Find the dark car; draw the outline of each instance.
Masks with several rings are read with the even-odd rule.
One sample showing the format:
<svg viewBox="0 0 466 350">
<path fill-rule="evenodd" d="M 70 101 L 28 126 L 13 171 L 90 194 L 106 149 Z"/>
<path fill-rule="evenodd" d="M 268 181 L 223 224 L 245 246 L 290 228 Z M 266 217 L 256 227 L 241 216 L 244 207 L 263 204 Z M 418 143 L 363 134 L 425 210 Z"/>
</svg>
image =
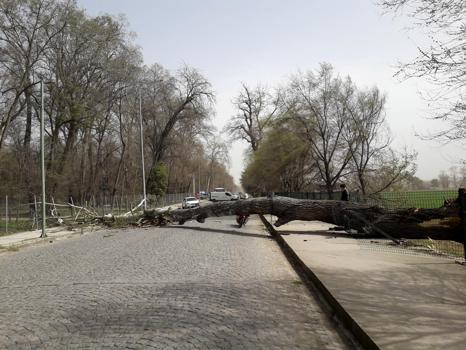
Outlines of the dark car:
<svg viewBox="0 0 466 350">
<path fill-rule="evenodd" d="M 206 191 L 200 191 L 199 194 L 199 198 L 202 199 L 207 199 L 208 197 L 208 195 Z"/>
<path fill-rule="evenodd" d="M 249 195 L 247 193 L 239 192 L 239 199 L 248 199 L 249 197 Z"/>
</svg>

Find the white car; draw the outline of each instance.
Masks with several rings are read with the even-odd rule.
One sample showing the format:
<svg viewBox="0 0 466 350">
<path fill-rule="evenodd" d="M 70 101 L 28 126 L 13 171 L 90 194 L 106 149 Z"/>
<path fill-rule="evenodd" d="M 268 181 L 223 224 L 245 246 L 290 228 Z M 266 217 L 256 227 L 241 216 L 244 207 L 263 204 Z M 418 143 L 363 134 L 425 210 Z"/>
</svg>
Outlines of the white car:
<svg viewBox="0 0 466 350">
<path fill-rule="evenodd" d="M 223 191 L 225 192 L 211 192 L 210 195 L 210 201 L 214 201 L 212 202 L 219 201 L 226 201 L 237 200 L 238 198 L 237 196 L 228 191 Z"/>
<path fill-rule="evenodd" d="M 200 205 L 200 203 L 198 199 L 194 197 L 185 197 L 182 203 L 182 207 L 183 209 L 199 207 Z"/>
</svg>

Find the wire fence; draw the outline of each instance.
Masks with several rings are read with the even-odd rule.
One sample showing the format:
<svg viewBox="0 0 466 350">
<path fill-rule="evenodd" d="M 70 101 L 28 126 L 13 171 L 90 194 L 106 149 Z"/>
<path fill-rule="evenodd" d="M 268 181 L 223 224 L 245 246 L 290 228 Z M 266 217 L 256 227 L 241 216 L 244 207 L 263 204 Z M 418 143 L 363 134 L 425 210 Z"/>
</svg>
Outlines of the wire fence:
<svg viewBox="0 0 466 350">
<path fill-rule="evenodd" d="M 125 196 L 104 196 L 92 197 L 88 200 L 76 201 L 71 197 L 65 199 L 57 200 L 53 198 L 48 198 L 46 202 L 47 226 L 51 226 L 59 224 L 69 224 L 80 223 L 85 220 L 88 215 L 84 214 L 91 212 L 101 216 L 111 214 L 116 216 L 128 213 L 136 213 L 142 209 L 142 195 L 127 195 Z M 34 196 L 32 201 L 21 197 L 14 197 L 6 196 L 0 199 L 0 236 L 26 231 L 39 229 L 41 225 L 42 202 L 40 196 Z M 189 193 L 177 193 L 175 194 L 167 194 L 159 196 L 147 195 L 147 207 L 162 207 L 180 204 L 185 197 L 193 195 Z"/>
<path fill-rule="evenodd" d="M 458 191 L 449 190 L 447 191 L 424 191 L 402 192 L 383 192 L 375 195 L 367 196 L 360 196 L 356 194 L 355 201 L 368 203 L 377 205 L 387 209 L 414 208 L 430 209 L 439 208 L 446 203 L 456 200 L 458 197 Z"/>
<path fill-rule="evenodd" d="M 426 191 L 392 192 L 383 192 L 372 195 L 363 195 L 358 192 L 350 193 L 350 200 L 356 202 L 377 205 L 387 209 L 404 208 L 421 208 L 425 209 L 432 208 L 438 208 L 442 206 L 445 201 L 455 200 L 458 196 L 458 191 L 452 190 L 446 190 L 442 191 Z M 326 192 L 274 192 L 274 196 L 284 196 L 299 199 L 322 200 L 339 200 L 341 196 L 340 192 L 334 192 L 330 194 Z M 260 196 L 261 195 L 265 196 L 267 194 L 255 194 Z"/>
<path fill-rule="evenodd" d="M 398 209 L 436 209 L 447 206 L 453 207 L 452 216 L 441 219 L 433 219 L 419 224 L 427 232 L 437 233 L 448 230 L 455 232 L 456 240 L 433 239 L 427 234 L 421 237 L 414 238 L 403 238 L 410 236 L 405 232 L 397 232 L 396 236 L 401 238 L 393 240 L 376 237 L 384 232 L 390 238 L 390 234 L 385 232 L 385 227 L 372 223 L 367 223 L 371 228 L 372 235 L 360 232 L 356 233 L 351 228 L 351 219 L 346 230 L 358 239 L 360 245 L 364 248 L 413 254 L 427 254 L 459 259 L 464 259 L 466 255 L 465 245 L 466 229 L 466 196 L 462 190 L 458 191 L 450 190 L 448 191 L 424 191 L 402 192 L 384 192 L 374 195 L 364 196 L 357 192 L 350 194 L 350 201 L 374 205 L 384 209 L 389 213 Z M 329 194 L 325 192 L 275 192 L 274 196 L 282 196 L 300 199 L 325 200 L 339 200 L 341 195 L 339 191 Z"/>
<path fill-rule="evenodd" d="M 362 247 L 374 249 L 384 249 L 388 251 L 397 251 L 405 253 L 427 253 L 441 256 L 457 258 L 464 258 L 466 253 L 464 244 L 466 235 L 466 196 L 463 190 L 458 191 L 385 192 L 370 196 L 363 196 L 358 193 L 353 193 L 349 196 L 351 201 L 375 205 L 383 208 L 389 212 L 396 209 L 411 208 L 436 209 L 446 205 L 456 206 L 455 214 L 450 218 L 430 220 L 421 224 L 429 226 L 430 231 L 456 230 L 458 235 L 456 240 L 445 240 L 433 239 L 427 234 L 422 237 L 401 239 L 402 244 L 395 244 L 390 239 L 368 238 L 367 232 L 356 234 Z M 126 196 L 107 196 L 93 197 L 86 201 L 74 202 L 73 198 L 64 199 L 57 201 L 52 197 L 46 202 L 47 226 L 62 224 L 73 224 L 85 221 L 87 211 L 103 216 L 107 214 L 120 215 L 130 212 L 136 214 L 138 210 L 142 210 L 142 195 Z M 41 197 L 34 197 L 34 201 L 29 201 L 22 198 L 7 196 L 0 200 L 0 236 L 25 231 L 39 229 L 41 221 Z M 184 198 L 192 195 L 189 193 L 179 193 L 160 196 L 147 196 L 148 207 L 162 207 L 180 204 Z M 336 200 L 340 199 L 340 192 L 329 194 L 325 192 L 277 192 L 273 195 L 290 197 L 300 199 L 325 200 L 331 199 Z M 383 227 L 368 223 L 377 231 L 384 231 Z M 397 232 L 397 237 L 403 237 L 404 232 Z M 349 225 L 348 231 L 354 233 Z"/>
</svg>

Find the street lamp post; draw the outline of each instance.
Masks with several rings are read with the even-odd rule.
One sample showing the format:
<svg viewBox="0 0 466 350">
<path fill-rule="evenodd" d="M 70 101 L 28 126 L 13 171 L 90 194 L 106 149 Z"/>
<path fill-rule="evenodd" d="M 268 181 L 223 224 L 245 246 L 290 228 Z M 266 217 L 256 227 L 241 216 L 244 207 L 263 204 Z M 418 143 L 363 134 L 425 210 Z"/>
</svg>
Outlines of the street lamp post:
<svg viewBox="0 0 466 350">
<path fill-rule="evenodd" d="M 196 187 L 195 180 L 195 175 L 194 172 L 192 177 L 193 183 L 193 196 L 197 195 L 196 194 L 196 190 L 195 185 Z"/>
<path fill-rule="evenodd" d="M 146 187 L 145 174 L 144 153 L 143 133 L 143 129 L 142 108 L 142 101 L 141 90 L 139 90 L 139 109 L 140 129 L 140 136 L 141 156 L 142 176 L 143 189 L 144 203 L 144 210 L 148 209 L 147 208 Z"/>
<path fill-rule="evenodd" d="M 44 154 L 45 154 L 44 150 L 45 146 L 44 141 L 44 94 L 43 81 L 40 81 L 41 106 L 40 113 L 40 142 L 41 164 L 41 169 L 42 191 L 42 206 L 41 204 L 42 212 L 42 227 L 41 238 L 47 237 L 45 229 L 46 229 L 46 206 L 45 183 L 45 158 Z"/>
</svg>

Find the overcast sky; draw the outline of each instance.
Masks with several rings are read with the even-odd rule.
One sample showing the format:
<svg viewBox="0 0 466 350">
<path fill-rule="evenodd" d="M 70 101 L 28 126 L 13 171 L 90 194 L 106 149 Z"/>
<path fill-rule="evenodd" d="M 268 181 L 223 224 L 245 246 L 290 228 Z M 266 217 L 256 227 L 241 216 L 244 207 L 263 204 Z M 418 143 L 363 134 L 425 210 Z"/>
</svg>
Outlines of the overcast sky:
<svg viewBox="0 0 466 350">
<path fill-rule="evenodd" d="M 411 24 L 408 20 L 383 14 L 380 8 L 375 5 L 375 0 L 293 0 L 172 0 L 168 1 L 150 0 L 77 0 L 79 4 L 92 16 L 101 14 L 124 15 L 129 23 L 129 29 L 136 34 L 136 43 L 141 47 L 146 65 L 158 62 L 168 69 L 175 70 L 185 63 L 198 69 L 212 84 L 217 96 L 215 124 L 220 129 L 235 112 L 230 102 L 238 92 L 242 81 L 253 87 L 258 83 L 272 87 L 283 83 L 295 72 L 317 69 L 320 62 L 329 62 L 340 75 L 350 75 L 354 82 L 361 88 L 377 85 L 387 96 L 387 120 L 395 140 L 394 145 L 400 149 L 405 146 L 419 153 L 417 176 L 427 180 L 436 177 L 441 170 L 446 170 L 461 158 L 466 158 L 466 149 L 456 146 L 443 146 L 431 141 L 424 141 L 415 135 L 437 130 L 442 125 L 426 119 L 429 113 L 428 105 L 418 93 L 427 87 L 421 80 L 399 82 L 394 76 L 397 61 L 407 61 L 416 55 L 416 45 L 423 41 L 422 36 L 405 30 Z M 230 172 L 238 181 L 243 168 L 243 154 L 246 145 L 237 142 L 231 146 Z"/>
</svg>

